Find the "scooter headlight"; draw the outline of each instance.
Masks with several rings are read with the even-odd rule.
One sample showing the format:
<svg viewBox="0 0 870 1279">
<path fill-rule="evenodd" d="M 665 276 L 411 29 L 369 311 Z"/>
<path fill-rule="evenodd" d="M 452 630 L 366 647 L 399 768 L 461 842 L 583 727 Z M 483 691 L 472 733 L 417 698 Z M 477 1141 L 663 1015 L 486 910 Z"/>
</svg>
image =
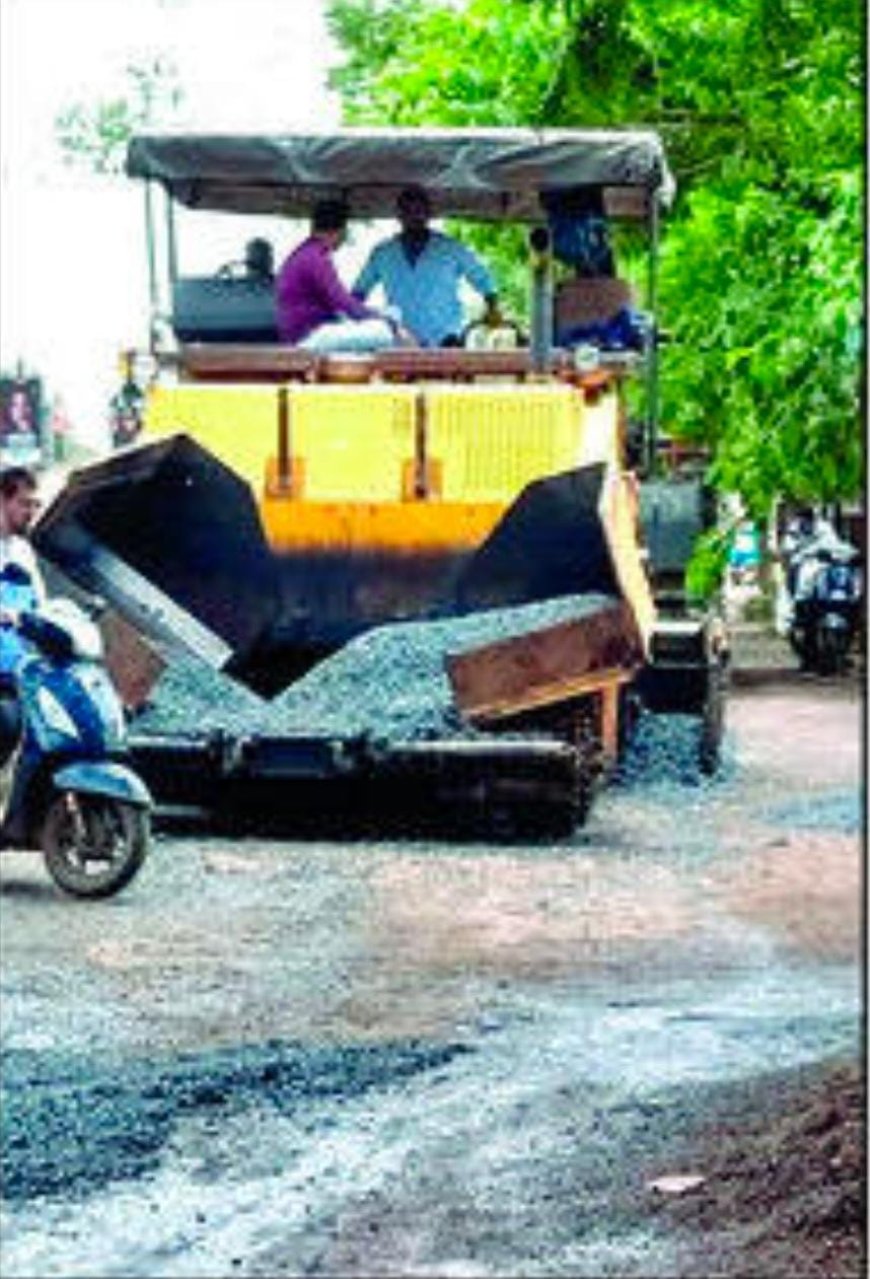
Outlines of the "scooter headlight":
<svg viewBox="0 0 870 1279">
<path fill-rule="evenodd" d="M 36 699 L 40 713 L 45 723 L 51 730 L 59 735 L 75 739 L 79 736 L 79 731 L 74 721 L 56 696 L 48 688 L 42 687 L 36 691 Z"/>
</svg>

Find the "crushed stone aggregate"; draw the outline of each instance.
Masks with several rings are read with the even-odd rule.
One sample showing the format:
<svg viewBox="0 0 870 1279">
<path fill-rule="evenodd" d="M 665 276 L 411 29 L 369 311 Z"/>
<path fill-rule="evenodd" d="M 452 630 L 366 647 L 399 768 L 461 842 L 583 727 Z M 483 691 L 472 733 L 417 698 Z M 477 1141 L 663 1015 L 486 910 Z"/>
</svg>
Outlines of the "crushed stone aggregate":
<svg viewBox="0 0 870 1279">
<path fill-rule="evenodd" d="M 3 1053 L 0 1128 L 4 1152 L 3 1197 L 10 1202 L 57 1194 L 67 1199 L 87 1195 L 114 1180 L 141 1176 L 154 1166 L 177 1120 L 186 1113 L 204 1111 L 222 1115 L 255 1103 L 266 1103 L 284 1113 L 316 1098 L 351 1097 L 426 1070 L 441 1068 L 466 1048 L 459 1044 L 425 1045 L 414 1042 L 318 1049 L 285 1043 L 270 1042 L 164 1060 L 159 1058 L 120 1065 L 92 1060 L 84 1055 L 13 1050 Z"/>
<path fill-rule="evenodd" d="M 202 736 L 215 733 L 287 736 L 300 735 L 347 739 L 365 736 L 388 742 L 477 735 L 454 708 L 444 658 L 507 637 L 516 637 L 562 621 L 587 617 L 619 601 L 610 596 L 592 593 L 551 599 L 543 602 L 436 621 L 397 624 L 368 631 L 319 664 L 270 702 L 195 658 L 172 662 L 158 683 L 148 704 L 132 721 L 135 734 Z"/>
</svg>

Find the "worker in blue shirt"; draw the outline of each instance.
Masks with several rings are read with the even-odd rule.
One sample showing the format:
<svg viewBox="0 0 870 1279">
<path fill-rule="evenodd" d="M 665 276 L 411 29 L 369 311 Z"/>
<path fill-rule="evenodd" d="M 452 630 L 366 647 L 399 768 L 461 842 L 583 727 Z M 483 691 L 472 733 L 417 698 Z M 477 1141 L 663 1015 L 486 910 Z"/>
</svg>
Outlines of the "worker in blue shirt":
<svg viewBox="0 0 870 1279">
<path fill-rule="evenodd" d="M 421 186 L 412 186 L 400 191 L 395 207 L 401 227 L 400 233 L 376 245 L 372 250 L 352 289 L 353 294 L 363 301 L 378 284 L 382 287 L 388 303 L 400 312 L 402 323 L 422 347 L 459 345 L 464 324 L 459 287 L 464 278 L 486 301 L 485 323 L 500 323 L 496 290 L 489 271 L 473 252 L 458 241 L 428 226 L 432 210 L 428 193 Z"/>
</svg>

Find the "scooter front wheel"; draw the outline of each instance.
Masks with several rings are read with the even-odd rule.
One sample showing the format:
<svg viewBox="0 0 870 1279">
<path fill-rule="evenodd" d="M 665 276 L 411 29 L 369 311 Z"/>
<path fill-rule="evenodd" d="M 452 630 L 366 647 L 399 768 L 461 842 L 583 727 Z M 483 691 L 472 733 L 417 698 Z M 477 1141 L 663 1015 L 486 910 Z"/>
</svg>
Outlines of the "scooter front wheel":
<svg viewBox="0 0 870 1279">
<path fill-rule="evenodd" d="M 141 866 L 149 848 L 150 824 L 148 811 L 112 797 L 68 791 L 57 793 L 48 808 L 43 827 L 41 844 L 47 868 L 54 881 L 65 891 L 80 897 L 101 898 L 118 892 L 130 882 Z"/>
<path fill-rule="evenodd" d="M 818 672 L 823 675 L 831 675 L 843 673 L 846 669 L 851 641 L 851 635 L 847 627 L 836 625 L 830 625 L 824 619 L 819 627 L 816 643 L 816 664 Z"/>
</svg>

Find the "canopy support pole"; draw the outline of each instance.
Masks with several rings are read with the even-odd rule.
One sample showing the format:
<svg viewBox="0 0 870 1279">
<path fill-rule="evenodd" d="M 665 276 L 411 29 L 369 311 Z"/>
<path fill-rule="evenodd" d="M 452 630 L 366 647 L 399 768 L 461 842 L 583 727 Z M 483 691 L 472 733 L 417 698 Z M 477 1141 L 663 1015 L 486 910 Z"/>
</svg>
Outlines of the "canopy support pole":
<svg viewBox="0 0 870 1279">
<path fill-rule="evenodd" d="M 157 322 L 159 311 L 158 283 L 156 257 L 155 228 L 152 181 L 145 180 L 145 212 L 146 238 L 149 284 L 149 349 L 152 354 L 156 353 L 158 343 Z"/>
<path fill-rule="evenodd" d="M 165 219 L 167 243 L 167 258 L 168 272 L 170 283 L 174 284 L 178 277 L 178 266 L 175 209 L 174 202 L 167 188 L 165 194 L 166 201 L 165 212 Z"/>
<path fill-rule="evenodd" d="M 647 412 L 645 450 L 645 469 L 648 476 L 653 476 L 656 464 L 659 424 L 659 371 L 657 313 L 658 299 L 659 217 L 658 194 L 651 188 L 648 192 L 648 239 L 649 245 L 647 291 L 647 311 L 653 318 L 653 325 L 647 357 Z"/>
</svg>

